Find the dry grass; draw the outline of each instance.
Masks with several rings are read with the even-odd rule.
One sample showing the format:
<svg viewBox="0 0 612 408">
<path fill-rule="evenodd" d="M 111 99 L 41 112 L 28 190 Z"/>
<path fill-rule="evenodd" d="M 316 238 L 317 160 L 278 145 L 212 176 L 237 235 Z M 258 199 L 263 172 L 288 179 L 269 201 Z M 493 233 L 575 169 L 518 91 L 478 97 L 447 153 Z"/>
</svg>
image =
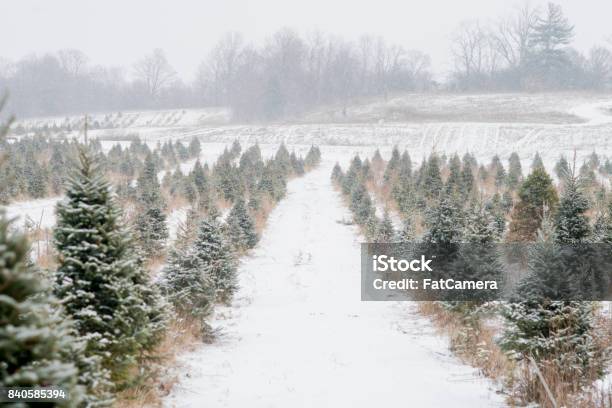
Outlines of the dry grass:
<svg viewBox="0 0 612 408">
<path fill-rule="evenodd" d="M 443 334 L 449 336 L 451 350 L 463 361 L 479 369 L 482 374 L 501 383 L 507 374 L 513 371 L 516 366 L 507 357 L 494 341 L 495 329 L 481 322 L 475 326 L 469 326 L 462 320 L 458 314 L 445 309 L 435 302 L 419 302 L 419 312 L 428 317 Z"/>
<path fill-rule="evenodd" d="M 497 329 L 480 322 L 475 325 L 466 324 L 459 314 L 447 310 L 434 302 L 420 302 L 419 312 L 430 318 L 441 333 L 449 337 L 452 351 L 463 361 L 479 369 L 482 374 L 497 381 L 508 395 L 508 401 L 511 406 L 524 405 L 534 400 L 543 408 L 550 408 L 554 407 L 542 382 L 538 377 L 534 368 L 528 361 L 518 362 L 509 359 L 498 346 L 494 340 Z M 589 408 L 612 408 L 612 387 L 606 389 L 584 386 L 585 383 L 594 382 L 600 375 L 598 366 L 589 372 L 575 373 L 563 376 L 555 365 L 542 361 L 538 363 L 538 368 L 551 391 L 558 407 Z M 612 322 L 609 317 L 599 316 L 594 332 L 599 334 L 596 338 L 598 351 L 612 348 Z"/>
<path fill-rule="evenodd" d="M 202 328 L 200 323 L 192 319 L 177 318 L 172 321 L 160 345 L 154 350 L 153 355 L 157 356 L 157 360 L 148 367 L 149 372 L 145 381 L 141 384 L 119 393 L 114 406 L 120 408 L 162 407 L 162 398 L 167 396 L 177 381 L 176 369 L 178 365 L 177 356 L 181 353 L 194 349 L 197 345 L 202 344 Z"/>
</svg>

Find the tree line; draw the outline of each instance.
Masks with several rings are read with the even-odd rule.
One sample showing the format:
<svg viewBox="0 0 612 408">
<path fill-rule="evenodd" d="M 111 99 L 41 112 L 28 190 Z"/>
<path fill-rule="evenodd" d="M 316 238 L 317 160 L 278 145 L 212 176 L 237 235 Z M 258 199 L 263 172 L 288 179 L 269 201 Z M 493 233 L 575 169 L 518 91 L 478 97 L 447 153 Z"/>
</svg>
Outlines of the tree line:
<svg viewBox="0 0 612 408">
<path fill-rule="evenodd" d="M 144 56 L 130 70 L 92 65 L 84 52 L 70 49 L 39 56 L 31 55 L 13 63 L 5 60 L 0 64 L 0 90 L 6 89 L 11 93 L 10 110 L 22 117 L 140 109 L 222 106 L 231 107 L 236 120 L 270 120 L 293 117 L 322 104 L 336 104 L 343 112 L 350 100 L 363 97 L 382 97 L 401 92 L 424 92 L 439 89 L 466 91 L 519 90 L 607 89 L 612 81 L 612 55 L 609 44 L 596 45 L 584 55 L 572 47 L 575 29 L 558 5 L 551 3 L 540 7 L 525 6 L 495 22 L 472 20 L 460 24 L 453 33 L 449 46 L 454 66 L 441 84 L 435 81 L 430 56 L 425 52 L 390 43 L 380 37 L 364 35 L 353 41 L 318 32 L 302 36 L 292 29 L 282 29 L 272 35 L 262 44 L 253 44 L 238 33 L 227 33 L 204 55 L 193 82 L 181 81 L 162 50 L 156 49 Z"/>
</svg>

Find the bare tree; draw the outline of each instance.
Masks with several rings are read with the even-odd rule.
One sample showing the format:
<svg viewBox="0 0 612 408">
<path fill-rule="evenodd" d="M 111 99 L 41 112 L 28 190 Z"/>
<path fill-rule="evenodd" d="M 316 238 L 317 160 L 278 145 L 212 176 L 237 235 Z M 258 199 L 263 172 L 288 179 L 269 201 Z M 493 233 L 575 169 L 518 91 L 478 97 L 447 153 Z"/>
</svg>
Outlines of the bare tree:
<svg viewBox="0 0 612 408">
<path fill-rule="evenodd" d="M 494 39 L 497 53 L 501 56 L 507 68 L 512 69 L 516 69 L 522 66 L 526 60 L 530 49 L 529 40 L 533 34 L 533 30 L 538 19 L 539 14 L 539 10 L 526 2 L 518 8 L 514 16 L 501 19 L 497 24 L 496 28 L 492 35 Z"/>
<path fill-rule="evenodd" d="M 82 51 L 74 49 L 64 49 L 59 51 L 58 52 L 58 57 L 60 64 L 61 68 L 66 72 L 73 76 L 77 76 L 82 73 L 83 68 L 86 66 L 89 60 L 88 58 Z"/>
<path fill-rule="evenodd" d="M 234 32 L 230 32 L 220 39 L 220 40 L 212 50 L 207 59 L 202 65 L 200 69 L 199 75 L 205 87 L 211 94 L 214 104 L 219 105 L 228 103 L 233 86 L 236 73 L 238 69 L 244 48 L 244 41 L 241 34 Z"/>
<path fill-rule="evenodd" d="M 593 47 L 589 53 L 589 57 L 587 61 L 587 72 L 590 86 L 596 88 L 603 88 L 612 82 L 612 53 L 609 49 L 602 47 Z"/>
<path fill-rule="evenodd" d="M 164 52 L 160 49 L 155 49 L 151 54 L 146 56 L 136 64 L 134 68 L 137 78 L 145 84 L 147 92 L 151 97 L 156 98 L 158 97 L 161 90 L 172 83 L 176 80 L 176 73 L 167 60 Z"/>
<path fill-rule="evenodd" d="M 406 53 L 404 66 L 412 82 L 415 89 L 422 90 L 428 87 L 431 81 L 431 59 L 429 55 L 417 50 L 408 50 Z"/>
<path fill-rule="evenodd" d="M 498 56 L 489 30 L 481 25 L 478 20 L 462 23 L 455 31 L 452 41 L 451 49 L 454 61 L 454 72 L 456 79 L 460 82 L 460 86 L 467 87 L 481 86 L 484 79 L 496 70 Z"/>
</svg>

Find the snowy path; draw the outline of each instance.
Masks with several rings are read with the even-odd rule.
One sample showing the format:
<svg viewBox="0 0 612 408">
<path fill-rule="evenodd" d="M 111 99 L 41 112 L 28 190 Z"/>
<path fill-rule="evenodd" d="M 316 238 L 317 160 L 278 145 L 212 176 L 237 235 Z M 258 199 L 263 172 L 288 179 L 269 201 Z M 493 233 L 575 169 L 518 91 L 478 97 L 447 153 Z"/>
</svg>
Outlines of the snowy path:
<svg viewBox="0 0 612 408">
<path fill-rule="evenodd" d="M 429 321 L 415 314 L 413 305 L 406 303 L 360 302 L 359 241 L 356 229 L 335 222 L 350 216 L 329 181 L 332 163 L 290 183 L 288 195 L 272 213 L 261 243 L 241 266 L 241 287 L 233 307 L 220 310 L 213 324 L 225 333 L 214 345 L 204 345 L 180 357 L 179 382 L 164 402 L 165 407 L 468 407 L 503 407 L 503 397 L 492 392 L 490 382 L 477 376 L 475 370 L 461 364 L 450 355 L 446 341 L 436 335 Z"/>
</svg>

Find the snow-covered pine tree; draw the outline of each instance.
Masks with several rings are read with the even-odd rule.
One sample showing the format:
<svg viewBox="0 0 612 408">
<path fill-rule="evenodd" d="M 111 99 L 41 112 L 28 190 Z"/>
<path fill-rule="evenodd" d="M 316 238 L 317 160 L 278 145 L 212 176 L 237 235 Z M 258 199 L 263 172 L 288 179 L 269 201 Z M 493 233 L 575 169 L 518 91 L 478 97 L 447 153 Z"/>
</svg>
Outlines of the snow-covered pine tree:
<svg viewBox="0 0 612 408">
<path fill-rule="evenodd" d="M 305 170 L 304 161 L 296 156 L 295 152 L 292 152 L 290 156 L 291 169 L 292 173 L 298 176 L 302 176 L 305 172 Z"/>
<path fill-rule="evenodd" d="M 336 163 L 333 168 L 331 178 L 334 183 L 342 183 L 343 175 L 343 173 L 339 163 Z"/>
<path fill-rule="evenodd" d="M 498 227 L 490 213 L 483 208 L 476 207 L 468 210 L 461 240 L 462 242 L 457 255 L 457 259 L 452 267 L 453 276 L 454 280 L 493 280 L 498 282 L 500 293 L 503 285 L 503 267 L 497 252 L 497 243 L 500 237 Z M 464 311 L 475 309 L 480 302 L 494 299 L 497 293 L 481 291 L 479 299 L 474 299 L 474 294 L 469 294 L 468 298 L 478 302 L 470 302 L 470 307 Z"/>
<path fill-rule="evenodd" d="M 391 157 L 388 162 L 384 172 L 383 179 L 385 183 L 392 183 L 397 174 L 399 168 L 400 160 L 400 153 L 398 147 L 395 145 L 392 151 Z"/>
<path fill-rule="evenodd" d="M 404 242 L 409 243 L 416 241 L 416 230 L 414 224 L 413 216 L 409 216 L 405 218 L 403 223 L 402 228 L 398 235 L 400 242 Z"/>
<path fill-rule="evenodd" d="M 201 150 L 201 146 L 200 142 L 198 138 L 194 136 L 191 140 L 188 147 L 189 154 L 192 158 L 196 158 L 200 156 Z"/>
<path fill-rule="evenodd" d="M 275 155 L 274 160 L 277 166 L 280 170 L 282 174 L 287 175 L 291 172 L 291 165 L 290 154 L 284 143 L 281 143 Z"/>
<path fill-rule="evenodd" d="M 147 154 L 144 163 L 143 169 L 138 179 L 138 196 L 139 210 L 135 222 L 135 228 L 138 233 L 138 236 L 143 249 L 148 256 L 153 255 L 163 248 L 168 235 L 165 211 L 166 204 L 162 196 L 159 182 L 157 176 L 157 168 L 154 158 L 152 154 Z"/>
<path fill-rule="evenodd" d="M 443 278 L 445 273 L 448 272 L 457 255 L 461 233 L 464 223 L 463 216 L 461 210 L 455 206 L 454 201 L 446 195 L 442 195 L 441 199 L 437 205 L 428 209 L 426 213 L 425 222 L 426 230 L 421 241 L 417 246 L 417 254 L 423 254 L 428 257 L 437 257 L 436 263 L 437 267 L 432 274 L 432 278 Z"/>
<path fill-rule="evenodd" d="M 593 169 L 585 162 L 580 168 L 579 174 L 583 184 L 586 188 L 591 188 L 595 186 L 597 182 L 597 178 Z"/>
<path fill-rule="evenodd" d="M 353 159 L 346 173 L 342 179 L 342 189 L 344 195 L 349 195 L 358 182 L 360 184 L 360 179 L 362 163 L 360 158 L 357 154 Z"/>
<path fill-rule="evenodd" d="M 518 361 L 532 355 L 537 361 L 552 365 L 560 380 L 571 386 L 579 385 L 583 381 L 590 381 L 588 375 L 598 371 L 596 366 L 601 363 L 592 334 L 593 319 L 592 305 L 588 302 L 558 300 L 570 293 L 570 281 L 567 270 L 550 217 L 545 213 L 536 243 L 529 250 L 528 274 L 517 287 L 514 301 L 506 304 L 503 314 L 505 321 L 505 327 L 500 346 Z"/>
<path fill-rule="evenodd" d="M 533 159 L 531 166 L 531 170 L 532 172 L 537 169 L 544 169 L 544 165 L 541 157 L 539 153 L 540 152 L 536 152 Z"/>
<path fill-rule="evenodd" d="M 544 206 L 548 206 L 553 212 L 556 207 L 558 201 L 557 194 L 550 177 L 546 172 L 543 167 L 536 167 L 520 186 L 518 192 L 519 200 L 514 207 L 512 214 L 507 238 L 509 242 L 518 242 L 533 241 L 541 222 Z"/>
<path fill-rule="evenodd" d="M 378 226 L 376 237 L 376 242 L 387 243 L 396 242 L 396 233 L 393 224 L 389 215 L 388 211 L 385 210 L 384 215 L 382 220 Z"/>
<path fill-rule="evenodd" d="M 319 147 L 312 145 L 311 146 L 305 158 L 305 166 L 307 169 L 311 169 L 319 165 L 319 164 L 321 160 L 321 153 Z"/>
<path fill-rule="evenodd" d="M 66 199 L 57 205 L 57 225 L 54 232 L 55 243 L 58 255 L 58 267 L 56 272 L 54 292 L 63 303 L 69 316 L 74 319 L 77 331 L 87 342 L 85 352 L 87 356 L 100 357 L 104 368 L 111 370 L 113 381 L 120 385 L 128 379 L 130 370 L 139 359 L 147 355 L 159 340 L 165 327 L 164 304 L 160 295 L 151 284 L 135 252 L 130 236 L 120 222 L 121 214 L 110 190 L 110 185 L 103 177 L 94 159 L 82 149 L 79 153 L 79 165 L 67 183 Z"/>
<path fill-rule="evenodd" d="M 370 162 L 368 158 L 366 158 L 363 163 L 361 169 L 361 176 L 360 174 L 361 179 L 365 182 L 371 181 L 373 180 L 373 176 L 371 167 Z"/>
<path fill-rule="evenodd" d="M 591 229 L 588 217 L 584 214 L 590 209 L 590 204 L 586 195 L 581 191 L 579 183 L 581 181 L 571 172 L 565 174 L 562 179 L 563 183 L 563 191 L 554 217 L 555 223 L 556 238 L 559 243 L 565 245 L 571 245 L 584 242 L 591 234 Z"/>
<path fill-rule="evenodd" d="M 381 155 L 379 149 L 377 149 L 372 157 L 371 163 L 373 167 L 373 170 L 377 172 L 378 175 L 380 171 L 382 171 L 384 163 Z"/>
<path fill-rule="evenodd" d="M 369 194 L 365 187 L 361 182 L 357 182 L 357 183 L 351 192 L 351 199 L 350 208 L 353 213 L 354 217 L 356 223 L 360 225 L 364 225 L 371 215 L 375 213 L 375 211 Z"/>
<path fill-rule="evenodd" d="M 440 169 L 439 159 L 438 155 L 434 153 L 428 158 L 424 171 L 423 178 L 421 188 L 424 194 L 424 196 L 430 199 L 437 199 L 442 191 L 443 184 L 441 176 Z"/>
<path fill-rule="evenodd" d="M 193 318 L 201 321 L 212 313 L 215 300 L 215 286 L 210 271 L 210 265 L 205 264 L 196 251 L 195 246 L 191 245 L 173 247 L 169 254 L 167 263 L 162 272 L 162 278 L 159 284 L 164 295 L 173 306 L 175 311 L 182 317 Z"/>
<path fill-rule="evenodd" d="M 220 196 L 226 200 L 232 202 L 243 195 L 244 191 L 244 187 L 237 167 L 232 162 L 230 158 L 226 157 L 220 157 L 217 161 L 213 169 L 213 178 L 215 181 L 216 191 L 220 192 Z"/>
<path fill-rule="evenodd" d="M 190 177 L 197 193 L 198 208 L 202 210 L 207 211 L 212 205 L 212 195 L 210 183 L 207 173 L 198 158 L 190 174 Z"/>
<path fill-rule="evenodd" d="M 460 190 L 461 196 L 465 199 L 469 197 L 472 193 L 474 189 L 475 180 L 472 168 L 471 161 L 464 156 L 461 173 L 461 181 Z M 484 171 L 486 171 L 483 166 Z"/>
<path fill-rule="evenodd" d="M 507 179 L 508 188 L 512 191 L 516 189 L 522 180 L 522 168 L 519 156 L 516 152 L 512 152 L 509 158 L 508 176 Z"/>
<path fill-rule="evenodd" d="M 215 290 L 215 297 L 216 301 L 229 304 L 237 288 L 237 269 L 236 260 L 229 246 L 225 241 L 221 232 L 221 228 L 217 222 L 206 218 L 200 221 L 197 237 L 194 242 L 194 250 L 197 257 L 202 261 L 204 269 L 209 271 Z"/>
<path fill-rule="evenodd" d="M 259 238 L 255 229 L 255 224 L 245 206 L 244 200 L 240 198 L 236 201 L 229 214 L 227 220 L 228 233 L 231 244 L 233 248 L 239 251 L 253 248 L 258 243 Z"/>
<path fill-rule="evenodd" d="M 102 394 L 101 389 L 87 389 L 84 384 L 79 385 L 79 369 L 76 361 L 81 360 L 79 342 L 75 336 L 72 321 L 64 317 L 61 305 L 49 292 L 45 287 L 39 273 L 35 272 L 30 264 L 28 254 L 29 248 L 25 236 L 10 232 L 9 223 L 2 212 L 0 216 L 0 323 L 0 387 L 31 387 L 52 385 L 65 388 L 72 398 L 64 404 L 56 404 L 62 407 L 77 407 L 85 403 L 88 399 L 93 402 L 93 395 L 87 395 L 88 392 Z M 104 373 L 98 372 L 99 377 L 100 383 L 104 383 Z"/>
<path fill-rule="evenodd" d="M 239 157 L 241 152 L 242 152 L 242 148 L 238 140 L 236 139 L 235 139 L 232 144 L 230 151 L 229 149 L 229 154 L 232 159 Z"/>
<path fill-rule="evenodd" d="M 563 179 L 564 178 L 571 173 L 570 167 L 568 162 L 564 156 L 562 155 L 558 161 L 555 165 L 554 170 L 555 173 L 559 179 Z"/>
<path fill-rule="evenodd" d="M 599 298 L 606 295 L 612 278 L 610 271 L 609 247 L 601 244 L 595 244 L 598 238 L 594 236 L 593 231 L 586 213 L 590 208 L 590 203 L 583 190 L 584 186 L 573 170 L 563 178 L 564 188 L 554 220 L 557 244 L 562 245 L 562 255 L 564 264 L 572 273 L 573 290 L 576 298 L 587 299 Z"/>
<path fill-rule="evenodd" d="M 448 177 L 446 181 L 446 190 L 447 194 L 452 194 L 458 191 L 460 187 L 461 181 L 461 161 L 458 155 L 454 154 L 451 158 L 449 162 L 449 168 L 448 166 L 449 173 Z"/>
<path fill-rule="evenodd" d="M 377 216 L 373 213 L 369 214 L 367 219 L 363 225 L 364 229 L 364 233 L 367 240 L 371 242 L 376 242 L 380 222 Z"/>
</svg>

